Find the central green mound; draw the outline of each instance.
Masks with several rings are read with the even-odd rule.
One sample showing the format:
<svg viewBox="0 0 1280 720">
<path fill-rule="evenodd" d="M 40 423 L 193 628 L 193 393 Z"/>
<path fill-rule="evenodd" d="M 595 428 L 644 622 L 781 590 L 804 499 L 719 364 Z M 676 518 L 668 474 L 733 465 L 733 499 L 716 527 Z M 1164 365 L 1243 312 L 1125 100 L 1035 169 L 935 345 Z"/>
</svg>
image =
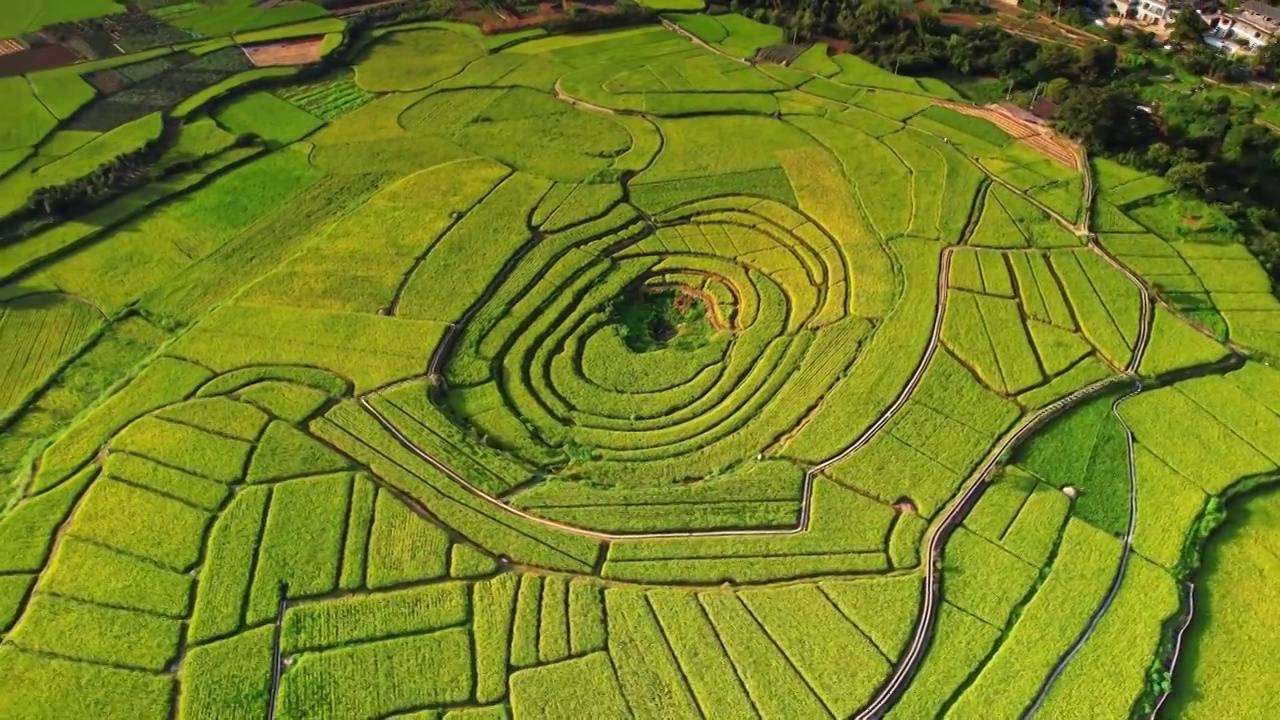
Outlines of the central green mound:
<svg viewBox="0 0 1280 720">
<path fill-rule="evenodd" d="M 688 287 L 650 286 L 631 289 L 612 306 L 612 318 L 615 326 L 628 348 L 637 353 L 649 352 L 662 349 L 693 350 L 707 345 L 715 331 L 708 317 L 707 300 L 694 289 Z"/>
</svg>

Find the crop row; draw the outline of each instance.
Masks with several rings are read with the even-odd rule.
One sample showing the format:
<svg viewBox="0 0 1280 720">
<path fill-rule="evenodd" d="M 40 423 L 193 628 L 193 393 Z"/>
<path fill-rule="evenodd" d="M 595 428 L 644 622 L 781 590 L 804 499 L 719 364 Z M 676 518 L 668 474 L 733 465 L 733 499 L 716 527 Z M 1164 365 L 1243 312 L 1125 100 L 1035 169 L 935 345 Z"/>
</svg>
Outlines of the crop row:
<svg viewBox="0 0 1280 720">
<path fill-rule="evenodd" d="M 400 446 L 373 417 L 353 405 L 338 405 L 323 419 L 313 424 L 313 430 L 373 470 L 376 474 L 419 503 L 442 521 L 482 547 L 506 556 L 543 567 L 581 570 L 590 567 L 598 551 L 598 542 L 585 538 L 575 538 L 519 518 L 484 502 Z"/>
<path fill-rule="evenodd" d="M 901 298 L 892 312 L 862 349 L 846 376 L 832 388 L 807 423 L 797 431 L 781 449 L 786 456 L 815 463 L 836 455 L 878 417 L 893 402 L 914 371 L 914 364 L 901 362 L 903 357 L 919 358 L 923 356 L 935 313 L 940 248 L 931 242 L 903 239 L 893 244 L 901 266 L 904 285 Z M 873 274 L 873 283 L 881 281 Z"/>
<path fill-rule="evenodd" d="M 1072 519 L 1068 524 L 1058 553 L 1045 580 L 1028 603 L 998 648 L 973 681 L 951 707 L 951 712 L 965 714 L 976 712 L 1013 716 L 1023 712 L 1028 708 L 1054 665 L 1082 630 L 1101 600 L 1114 573 L 1120 550 L 1118 540 L 1081 521 Z"/>
<path fill-rule="evenodd" d="M 936 353 L 912 399 L 894 419 L 862 449 L 835 465 L 830 472 L 842 482 L 889 504 L 907 498 L 924 517 L 932 517 L 950 497 L 1016 417 L 1017 412 L 1010 403 L 984 389 L 969 372 L 945 351 Z"/>
</svg>

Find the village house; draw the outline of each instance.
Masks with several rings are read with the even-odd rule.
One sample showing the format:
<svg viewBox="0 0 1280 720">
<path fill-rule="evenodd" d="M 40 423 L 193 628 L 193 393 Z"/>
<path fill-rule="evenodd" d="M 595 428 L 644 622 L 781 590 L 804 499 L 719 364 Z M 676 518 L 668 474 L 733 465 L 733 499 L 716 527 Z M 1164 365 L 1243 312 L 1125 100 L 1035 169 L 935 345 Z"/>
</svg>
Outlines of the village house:
<svg viewBox="0 0 1280 720">
<path fill-rule="evenodd" d="M 1115 7 L 1121 16 L 1135 21 L 1141 26 L 1153 26 L 1161 29 L 1171 27 L 1183 6 L 1181 0 L 1115 0 Z"/>
<path fill-rule="evenodd" d="M 1249 0 L 1240 6 L 1240 10 L 1222 13 L 1214 32 L 1217 37 L 1230 41 L 1254 51 L 1268 44 L 1280 29 L 1280 8 L 1255 0 Z"/>
</svg>

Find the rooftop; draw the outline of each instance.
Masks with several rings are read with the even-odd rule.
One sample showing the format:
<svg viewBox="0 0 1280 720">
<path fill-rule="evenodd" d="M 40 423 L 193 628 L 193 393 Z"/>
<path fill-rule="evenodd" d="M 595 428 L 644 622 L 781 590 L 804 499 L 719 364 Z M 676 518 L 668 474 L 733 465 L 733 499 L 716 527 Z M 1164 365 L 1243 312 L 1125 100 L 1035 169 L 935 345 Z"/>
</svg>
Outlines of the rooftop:
<svg viewBox="0 0 1280 720">
<path fill-rule="evenodd" d="M 1280 25 L 1280 7 L 1273 6 L 1256 0 L 1249 0 L 1241 5 L 1241 12 L 1246 15 L 1257 16 L 1268 21 L 1273 25 Z"/>
</svg>

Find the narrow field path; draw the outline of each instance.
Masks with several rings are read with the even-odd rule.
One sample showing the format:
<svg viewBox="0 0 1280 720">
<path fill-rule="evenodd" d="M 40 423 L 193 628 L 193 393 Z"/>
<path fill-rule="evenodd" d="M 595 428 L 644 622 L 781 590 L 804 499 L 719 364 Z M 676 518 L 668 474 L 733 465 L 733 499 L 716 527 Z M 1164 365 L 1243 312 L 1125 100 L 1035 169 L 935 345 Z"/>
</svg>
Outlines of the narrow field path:
<svg viewBox="0 0 1280 720">
<path fill-rule="evenodd" d="M 1062 226 L 1078 234 L 1083 226 L 1091 249 L 1102 256 L 1138 288 L 1142 299 L 1139 332 L 1133 352 L 1124 374 L 1110 377 L 1077 390 L 1027 417 L 992 452 L 969 484 L 933 529 L 922 562 L 925 567 L 924 596 L 915 632 L 894 673 L 868 705 L 855 716 L 858 720 L 871 720 L 882 717 L 891 707 L 913 677 L 929 648 L 940 604 L 941 556 L 951 532 L 960 524 L 984 491 L 986 478 L 997 466 L 1003 454 L 1035 430 L 1059 414 L 1127 379 L 1136 383 L 1136 389 L 1124 397 L 1129 398 L 1143 387 L 1136 374 L 1149 341 L 1153 315 L 1151 293 L 1141 280 L 1108 254 L 1096 241 L 1096 236 L 1088 232 L 1091 219 L 1094 186 L 1087 158 L 1081 150 L 1081 165 L 1084 178 L 1082 193 L 1082 219 L 1078 225 L 1055 213 L 1049 213 Z M 1082 646 L 1110 604 L 1110 595 L 1076 645 Z M 979 163 L 973 161 L 988 177 L 1028 200 L 1035 200 L 996 177 Z M 1129 453 L 1130 491 L 1136 499 L 1136 480 L 1131 447 Z M 1128 554 L 1126 550 L 1113 586 L 1118 589 Z M 1131 503 L 1130 537 L 1136 517 L 1136 501 Z M 1064 667 L 1070 656 L 1059 662 Z M 1126 434 L 1132 439 L 1126 424 Z"/>
<path fill-rule="evenodd" d="M 870 720 L 883 716 L 910 682 L 929 647 L 940 604 L 941 556 L 951 532 L 960 524 L 984 491 L 986 479 L 999 464 L 1003 454 L 1059 414 L 1123 381 L 1126 376 L 1114 376 L 1096 382 L 1072 393 L 1028 416 L 990 452 L 974 478 L 953 503 L 932 532 L 922 562 L 925 568 L 925 588 L 916 630 L 894 673 L 871 702 L 855 716 L 859 720 Z"/>
<path fill-rule="evenodd" d="M 1183 618 L 1173 636 L 1174 645 L 1171 652 L 1165 662 L 1165 671 L 1171 679 L 1180 657 L 1185 634 L 1193 619 L 1195 610 L 1194 599 L 1195 587 L 1193 582 L 1186 582 L 1186 608 Z M 1173 691 L 1170 683 L 1159 695 L 1149 716 L 1149 720 L 1156 720 L 1164 704 Z"/>
<path fill-rule="evenodd" d="M 1024 719 L 1032 717 L 1039 711 L 1057 679 L 1090 638 L 1105 614 L 1109 610 L 1120 590 L 1132 551 L 1132 542 L 1137 520 L 1137 477 L 1134 438 L 1132 431 L 1119 412 L 1120 405 L 1143 390 L 1143 383 L 1138 379 L 1131 389 L 1112 403 L 1110 412 L 1123 427 L 1126 443 L 1128 488 L 1128 524 L 1123 538 L 1120 560 L 1107 593 L 1090 618 L 1088 623 L 1065 654 L 1060 658 L 1042 684 L 1033 702 L 1022 715 Z"/>
<path fill-rule="evenodd" d="M 287 586 L 282 584 L 280 588 L 277 615 L 274 622 L 272 660 L 272 668 L 267 710 L 266 720 L 274 720 L 276 716 L 276 709 L 279 693 L 280 680 L 283 672 L 282 637 L 283 622 L 288 603 L 287 592 Z"/>
</svg>

